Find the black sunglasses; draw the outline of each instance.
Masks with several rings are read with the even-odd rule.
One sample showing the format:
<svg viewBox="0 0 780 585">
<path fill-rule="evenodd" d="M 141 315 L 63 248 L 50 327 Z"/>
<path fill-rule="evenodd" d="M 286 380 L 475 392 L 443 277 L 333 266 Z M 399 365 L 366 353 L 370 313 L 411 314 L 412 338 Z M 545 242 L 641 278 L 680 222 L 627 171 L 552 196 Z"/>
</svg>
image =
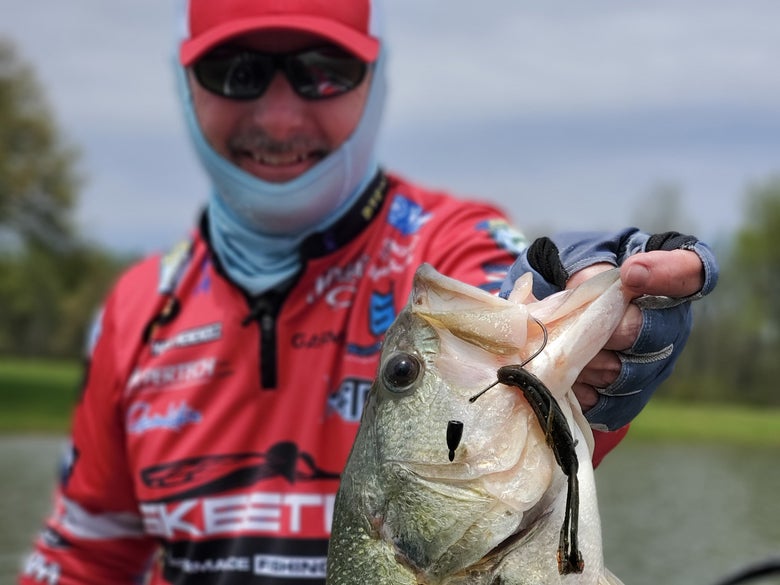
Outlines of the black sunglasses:
<svg viewBox="0 0 780 585">
<path fill-rule="evenodd" d="M 205 89 L 222 97 L 239 100 L 249 100 L 259 98 L 268 88 L 277 70 L 283 71 L 294 91 L 301 97 L 308 100 L 319 100 L 343 95 L 361 84 L 367 70 L 367 64 L 353 55 L 334 46 L 307 49 L 292 53 L 264 53 L 241 48 L 221 47 L 200 58 L 193 66 L 195 77 Z"/>
</svg>

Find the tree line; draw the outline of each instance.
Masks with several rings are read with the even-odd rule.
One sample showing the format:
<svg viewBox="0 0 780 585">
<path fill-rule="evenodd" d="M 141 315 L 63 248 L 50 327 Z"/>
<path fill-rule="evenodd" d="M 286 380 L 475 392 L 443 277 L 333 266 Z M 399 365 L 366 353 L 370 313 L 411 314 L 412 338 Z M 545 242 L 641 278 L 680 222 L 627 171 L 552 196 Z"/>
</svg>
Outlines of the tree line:
<svg viewBox="0 0 780 585">
<path fill-rule="evenodd" d="M 35 357 L 81 359 L 87 327 L 111 283 L 131 259 L 120 257 L 83 238 L 74 226 L 73 213 L 82 180 L 77 171 L 78 150 L 63 140 L 31 69 L 19 60 L 11 44 L 0 39 L 0 358 Z M 780 406 L 780 392 L 775 391 L 775 381 L 780 378 L 780 188 L 780 177 L 773 177 L 747 190 L 744 222 L 732 237 L 715 248 L 721 267 L 721 277 L 715 292 L 705 300 L 694 304 L 695 326 L 673 375 L 659 392 L 674 398 L 702 401 L 728 401 Z M 656 204 L 673 206 L 673 199 L 660 197 Z"/>
<path fill-rule="evenodd" d="M 741 402 L 771 406 L 780 406 L 780 393 L 776 388 L 780 373 L 780 177 L 772 177 L 748 190 L 742 225 L 729 240 L 715 248 L 721 268 L 721 276 L 716 290 L 702 302 L 694 303 L 694 328 L 673 376 L 662 391 L 672 396 L 686 399 Z"/>
<path fill-rule="evenodd" d="M 78 150 L 64 141 L 30 67 L 17 58 L 12 44 L 0 38 L 0 356 L 34 356 L 72 358 L 80 355 L 91 314 L 99 304 L 109 285 L 127 261 L 83 239 L 74 225 L 73 214 L 82 179 L 77 170 Z"/>
</svg>

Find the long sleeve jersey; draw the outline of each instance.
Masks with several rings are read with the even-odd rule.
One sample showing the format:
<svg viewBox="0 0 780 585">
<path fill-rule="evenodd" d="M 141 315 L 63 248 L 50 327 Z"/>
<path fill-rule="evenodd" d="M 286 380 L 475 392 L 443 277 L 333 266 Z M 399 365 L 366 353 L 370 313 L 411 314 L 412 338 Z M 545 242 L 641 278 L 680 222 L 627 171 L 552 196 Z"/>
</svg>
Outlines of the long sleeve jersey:
<svg viewBox="0 0 780 585">
<path fill-rule="evenodd" d="M 202 227 L 169 254 L 147 258 L 125 272 L 109 295 L 97 324 L 83 391 L 74 413 L 70 454 L 57 490 L 54 509 L 25 566 L 20 583 L 56 585 L 168 583 L 210 585 L 322 584 L 332 512 L 339 479 L 357 430 L 364 401 L 375 374 L 383 334 L 407 300 L 415 270 L 423 261 L 452 277 L 496 293 L 524 242 L 499 211 L 483 203 L 467 202 L 417 187 L 396 176 L 382 176 L 332 230 L 308 238 L 302 247 L 303 269 L 288 287 L 253 298 L 227 279 L 216 263 Z M 622 437 L 622 433 L 595 433 L 600 457 Z"/>
</svg>

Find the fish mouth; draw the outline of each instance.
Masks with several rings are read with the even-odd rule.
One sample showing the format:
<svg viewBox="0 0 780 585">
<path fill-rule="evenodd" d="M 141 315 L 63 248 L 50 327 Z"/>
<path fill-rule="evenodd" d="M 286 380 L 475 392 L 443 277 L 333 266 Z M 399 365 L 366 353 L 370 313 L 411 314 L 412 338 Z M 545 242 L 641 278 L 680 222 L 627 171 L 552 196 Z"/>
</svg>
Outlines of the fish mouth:
<svg viewBox="0 0 780 585">
<path fill-rule="evenodd" d="M 475 479 L 466 475 L 464 478 L 463 471 L 468 465 L 461 463 L 451 463 L 448 461 L 440 463 L 433 463 L 413 462 L 396 459 L 389 459 L 383 463 L 383 467 L 387 468 L 389 473 L 396 477 L 423 483 L 433 482 L 434 483 L 444 480 L 449 482 L 462 484 L 470 482 Z"/>
</svg>

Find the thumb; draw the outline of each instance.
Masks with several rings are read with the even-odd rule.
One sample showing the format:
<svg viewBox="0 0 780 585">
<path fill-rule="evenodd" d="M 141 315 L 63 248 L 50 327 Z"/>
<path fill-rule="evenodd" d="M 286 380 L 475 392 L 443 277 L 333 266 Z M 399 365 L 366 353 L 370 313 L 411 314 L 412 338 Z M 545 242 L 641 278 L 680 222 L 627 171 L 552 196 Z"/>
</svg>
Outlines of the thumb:
<svg viewBox="0 0 780 585">
<path fill-rule="evenodd" d="M 700 291 L 704 283 L 703 265 L 700 258 L 695 252 L 688 250 L 674 250 L 668 251 L 656 250 L 634 255 L 627 259 L 621 266 L 621 279 L 625 288 L 635 296 L 646 295 L 661 295 L 673 297 L 685 297 L 695 294 Z"/>
</svg>

